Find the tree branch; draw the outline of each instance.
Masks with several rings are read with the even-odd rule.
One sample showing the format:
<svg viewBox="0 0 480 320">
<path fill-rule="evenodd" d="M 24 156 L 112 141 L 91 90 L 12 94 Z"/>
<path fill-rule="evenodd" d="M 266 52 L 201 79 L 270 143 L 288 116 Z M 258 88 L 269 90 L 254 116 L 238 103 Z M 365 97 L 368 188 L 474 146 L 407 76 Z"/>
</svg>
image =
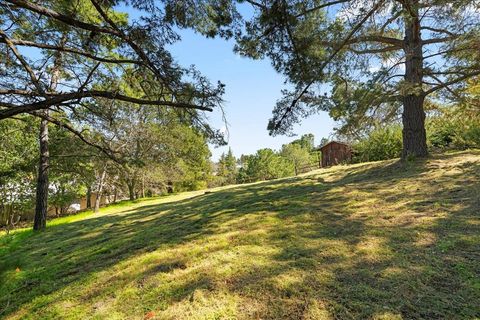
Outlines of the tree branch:
<svg viewBox="0 0 480 320">
<path fill-rule="evenodd" d="M 9 39 L 12 43 L 18 46 L 22 46 L 33 47 L 50 50 L 65 52 L 76 54 L 89 58 L 96 61 L 108 63 L 123 64 L 135 64 L 140 65 L 143 63 L 137 60 L 129 59 L 112 59 L 101 57 L 96 56 L 87 52 L 82 51 L 74 48 L 57 46 L 53 45 L 46 44 L 23 40 L 13 39 Z M 0 43 L 6 43 L 6 40 L 4 38 L 0 38 Z"/>
<path fill-rule="evenodd" d="M 9 109 L 0 110 L 0 120 L 22 113 L 28 113 L 33 111 L 47 109 L 52 106 L 64 103 L 67 101 L 83 99 L 84 98 L 103 98 L 128 102 L 136 104 L 145 105 L 168 106 L 176 108 L 190 109 L 194 109 L 206 111 L 212 111 L 210 107 L 199 106 L 187 103 L 166 101 L 141 99 L 128 96 L 116 92 L 95 90 L 89 90 L 91 91 L 86 91 L 66 93 L 44 93 L 50 98 L 45 100 L 23 105 L 6 104 L 0 103 L 3 106 L 7 107 Z M 17 91 L 16 94 L 27 96 L 33 94 L 30 92 Z"/>
<path fill-rule="evenodd" d="M 35 112 L 31 112 L 31 114 L 37 117 L 44 119 L 53 124 L 60 127 L 64 128 L 72 133 L 80 139 L 80 140 L 88 145 L 93 147 L 99 150 L 112 160 L 118 163 L 122 162 L 114 155 L 114 151 L 108 148 L 108 149 L 88 140 L 88 139 L 83 136 L 82 132 L 80 132 L 68 124 L 60 121 L 44 113 Z"/>
<path fill-rule="evenodd" d="M 453 36 L 446 37 L 440 38 L 435 38 L 422 40 L 422 45 L 426 45 L 438 43 L 441 43 L 453 40 L 459 37 L 457 36 L 459 35 L 455 35 Z"/>
<path fill-rule="evenodd" d="M 43 95 L 45 91 L 34 72 L 15 46 L 10 40 L 8 36 L 2 31 L 4 30 L 0 30 L 0 35 L 4 40 L 7 45 L 16 57 L 20 62 L 29 75 L 34 85 L 37 89 L 39 93 Z"/>
<path fill-rule="evenodd" d="M 326 7 L 332 6 L 338 4 L 349 2 L 351 0 L 335 0 L 337 1 L 333 1 L 325 3 L 322 4 L 311 8 L 306 10 L 303 12 L 296 15 L 295 18 L 298 18 L 305 15 L 317 10 L 319 10 Z"/>
<path fill-rule="evenodd" d="M 463 76 L 457 78 L 443 83 L 426 91 L 425 94 L 425 96 L 444 88 L 448 87 L 449 86 L 465 80 L 471 78 L 475 76 L 480 75 L 480 70 L 478 70 L 476 71 L 468 74 L 464 74 Z"/>
<path fill-rule="evenodd" d="M 378 10 L 385 0 L 380 0 L 361 20 L 348 34 L 344 40 L 341 43 L 330 55 L 319 68 L 321 73 L 322 71 L 341 50 L 350 40 L 353 36 L 372 15 Z M 285 111 L 278 121 L 275 124 L 273 129 L 277 130 L 288 115 L 298 103 L 302 97 L 302 96 L 306 94 L 309 89 L 315 82 L 315 80 L 311 80 L 291 103 L 289 107 L 287 107 Z"/>
<path fill-rule="evenodd" d="M 381 48 L 373 49 L 369 49 L 359 50 L 352 48 L 350 48 L 348 49 L 357 54 L 371 54 L 382 53 L 386 52 L 395 51 L 399 50 L 399 48 L 395 46 L 390 46 Z"/>
<path fill-rule="evenodd" d="M 3 0 L 18 7 L 23 8 L 49 18 L 53 18 L 62 22 L 66 24 L 86 30 L 91 31 L 102 33 L 105 33 L 117 36 L 121 36 L 118 31 L 100 26 L 84 22 L 63 14 L 57 12 L 48 8 L 38 5 L 30 1 L 18 0 Z"/>
</svg>

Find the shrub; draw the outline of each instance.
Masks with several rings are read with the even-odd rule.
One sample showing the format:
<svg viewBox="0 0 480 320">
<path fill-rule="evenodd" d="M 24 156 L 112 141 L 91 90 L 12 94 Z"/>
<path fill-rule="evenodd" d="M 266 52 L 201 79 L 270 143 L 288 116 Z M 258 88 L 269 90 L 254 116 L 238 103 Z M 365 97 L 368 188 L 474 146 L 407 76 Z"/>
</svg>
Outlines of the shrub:
<svg viewBox="0 0 480 320">
<path fill-rule="evenodd" d="M 402 130 L 401 125 L 392 125 L 383 127 L 379 127 L 371 132 L 367 137 L 353 144 L 353 149 L 354 153 L 352 161 L 355 162 L 360 162 L 384 160 L 400 157 L 402 149 Z"/>
</svg>

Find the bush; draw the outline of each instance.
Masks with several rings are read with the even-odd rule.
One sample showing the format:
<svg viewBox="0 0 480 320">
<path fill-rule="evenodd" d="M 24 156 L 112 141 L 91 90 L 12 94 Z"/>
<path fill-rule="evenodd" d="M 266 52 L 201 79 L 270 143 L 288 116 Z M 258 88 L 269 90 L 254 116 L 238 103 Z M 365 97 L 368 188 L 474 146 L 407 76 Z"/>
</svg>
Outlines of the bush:
<svg viewBox="0 0 480 320">
<path fill-rule="evenodd" d="M 467 113 L 464 109 L 451 107 L 444 109 L 440 109 L 436 115 L 428 117 L 426 121 L 427 141 L 429 148 L 446 149 L 446 148 L 455 149 L 480 148 L 480 116 L 476 113 Z M 368 136 L 353 144 L 354 155 L 352 161 L 355 162 L 362 162 L 384 160 L 400 157 L 402 149 L 402 126 L 397 124 L 379 127 L 371 132 Z"/>
<path fill-rule="evenodd" d="M 476 148 L 480 147 L 480 117 L 476 114 L 467 114 L 462 109 L 456 108 L 452 108 L 450 109 L 442 110 L 440 114 L 427 120 L 427 135 L 429 146 L 443 149 L 448 148 L 459 149 Z"/>
<path fill-rule="evenodd" d="M 362 162 L 384 160 L 400 157 L 402 149 L 402 129 L 400 125 L 391 125 L 384 127 L 380 127 L 371 132 L 367 137 L 353 144 L 353 150 L 354 152 L 352 162 Z"/>
</svg>

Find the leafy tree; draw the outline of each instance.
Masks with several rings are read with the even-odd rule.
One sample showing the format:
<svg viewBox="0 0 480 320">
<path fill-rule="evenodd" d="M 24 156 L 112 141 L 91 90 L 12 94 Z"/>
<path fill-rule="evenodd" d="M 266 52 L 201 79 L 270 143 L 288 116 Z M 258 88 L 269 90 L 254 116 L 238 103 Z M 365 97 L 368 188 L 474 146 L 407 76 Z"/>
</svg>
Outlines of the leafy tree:
<svg viewBox="0 0 480 320">
<path fill-rule="evenodd" d="M 17 114 L 44 110 L 54 106 L 73 109 L 94 98 L 117 100 L 146 105 L 167 106 L 184 109 L 210 110 L 218 105 L 220 95 L 223 91 L 223 86 L 213 87 L 195 71 L 182 68 L 174 63 L 172 57 L 164 47 L 179 38 L 170 28 L 170 24 L 162 7 L 140 1 L 87 1 L 45 0 L 33 2 L 17 0 L 4 0 L 0 7 L 1 22 L 0 41 L 7 50 L 7 59 L 2 60 L 2 67 L 5 71 L 1 79 L 3 100 L 1 105 L 0 120 Z M 125 79 L 124 75 L 127 70 L 142 76 L 141 94 L 132 94 L 119 85 L 107 87 L 96 85 L 104 79 L 111 79 L 114 84 L 116 79 Z M 55 88 L 50 88 L 53 74 L 48 63 L 61 53 L 62 58 L 62 71 L 66 74 L 60 75 Z M 141 12 L 141 18 L 129 20 L 128 15 L 114 10 L 114 6 L 121 5 Z M 24 56 L 17 47 L 38 48 L 41 59 Z M 162 90 L 151 91 L 152 85 Z M 191 81 L 184 80 L 187 75 Z M 63 91 L 69 87 L 71 91 Z"/>
<path fill-rule="evenodd" d="M 271 134 L 287 133 L 300 118 L 320 110 L 329 111 L 334 120 L 344 120 L 344 132 L 351 132 L 353 128 L 373 128 L 376 121 L 398 117 L 402 108 L 403 140 L 402 156 L 414 155 L 422 157 L 427 155 L 427 145 L 425 127 L 425 108 L 431 100 L 447 98 L 444 94 L 465 85 L 466 81 L 480 74 L 479 51 L 480 6 L 476 0 L 446 1 L 398 0 L 358 1 L 354 0 L 316 1 L 283 0 L 279 1 L 248 1 L 254 8 L 254 15 L 246 22 L 244 35 L 238 37 L 237 52 L 253 58 L 269 57 L 275 69 L 285 74 L 292 85 L 293 91 L 284 90 L 282 99 L 277 103 L 268 126 Z"/>
<path fill-rule="evenodd" d="M 450 148 L 461 149 L 472 148 L 476 148 L 480 147 L 480 116 L 478 112 L 472 112 L 474 107 L 475 106 L 459 104 L 453 107 L 449 106 L 440 108 L 436 114 L 428 119 L 427 122 L 428 141 L 431 146 L 441 149 Z"/>
<path fill-rule="evenodd" d="M 34 187 L 35 171 L 37 158 L 35 150 L 37 149 L 35 128 L 38 121 L 28 117 L 21 117 L 18 119 L 10 119 L 0 122 L 0 164 L 0 224 L 4 223 L 9 227 L 31 209 L 35 199 L 33 195 Z"/>
<path fill-rule="evenodd" d="M 314 135 L 310 133 L 311 134 L 305 134 L 300 137 L 300 139 L 295 140 L 290 143 L 294 144 L 298 144 L 301 148 L 305 149 L 309 152 L 310 152 L 315 148 L 314 139 Z"/>
<path fill-rule="evenodd" d="M 282 146 L 281 155 L 283 157 L 293 164 L 295 175 L 298 175 L 300 172 L 300 170 L 310 165 L 312 162 L 311 156 L 309 152 L 308 147 L 303 147 L 298 143 L 293 142 Z"/>
<path fill-rule="evenodd" d="M 294 171 L 293 165 L 286 159 L 271 149 L 266 148 L 258 150 L 255 155 L 246 156 L 242 156 L 242 166 L 239 172 L 239 181 L 244 182 L 249 182 L 261 180 L 267 180 L 284 177 L 291 175 L 293 175 Z"/>
<path fill-rule="evenodd" d="M 373 130 L 365 137 L 353 144 L 354 155 L 353 162 L 360 162 L 375 161 L 389 159 L 400 157 L 402 150 L 402 131 L 401 126 L 397 124 L 398 125 L 380 126 Z"/>
<path fill-rule="evenodd" d="M 80 137 L 83 131 L 74 120 L 96 112 L 90 107 L 99 100 L 122 101 L 137 104 L 175 108 L 196 116 L 196 122 L 203 122 L 196 111 L 210 111 L 219 105 L 224 85 L 213 86 L 195 70 L 182 68 L 175 63 L 165 46 L 179 39 L 171 27 L 178 12 L 164 10 L 164 5 L 141 1 L 87 1 L 45 0 L 37 1 L 8 0 L 0 2 L 0 46 L 7 55 L 0 62 L 0 120 L 27 113 L 41 118 L 39 137 L 40 157 L 38 172 L 36 217 L 34 229 L 39 230 L 45 228 L 47 207 L 49 155 L 47 121 L 66 128 Z M 121 5 L 141 13 L 141 17 L 129 20 L 127 14 L 116 11 Z M 31 50 L 20 50 L 21 46 Z M 130 80 L 130 85 L 122 85 Z M 133 86 L 135 90 L 128 90 Z"/>
<path fill-rule="evenodd" d="M 233 184 L 236 182 L 236 177 L 238 172 L 237 167 L 237 161 L 230 147 L 228 153 L 223 153 L 220 158 L 218 163 L 217 172 L 217 176 L 223 178 L 222 185 Z"/>
</svg>

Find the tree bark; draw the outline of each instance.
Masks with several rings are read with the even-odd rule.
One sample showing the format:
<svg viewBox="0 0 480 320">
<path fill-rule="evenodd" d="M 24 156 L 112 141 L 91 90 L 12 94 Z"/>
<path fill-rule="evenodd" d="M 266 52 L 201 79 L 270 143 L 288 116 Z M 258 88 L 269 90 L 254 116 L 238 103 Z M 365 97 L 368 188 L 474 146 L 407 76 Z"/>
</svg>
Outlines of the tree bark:
<svg viewBox="0 0 480 320">
<path fill-rule="evenodd" d="M 92 207 L 91 204 L 91 199 L 92 191 L 91 186 L 89 186 L 87 187 L 86 202 L 86 208 L 89 209 Z"/>
<path fill-rule="evenodd" d="M 114 188 L 114 194 L 113 203 L 115 204 L 117 201 L 118 191 L 116 185 Z"/>
<path fill-rule="evenodd" d="M 172 181 L 168 181 L 167 184 L 167 193 L 170 194 L 174 192 L 173 187 L 173 183 Z"/>
<path fill-rule="evenodd" d="M 36 194 L 36 201 L 34 223 L 33 231 L 45 230 L 48 208 L 48 197 L 49 181 L 48 177 L 49 165 L 49 153 L 48 142 L 49 138 L 48 125 L 47 119 L 49 114 L 48 109 L 46 109 L 42 112 L 47 118 L 42 118 L 40 125 L 39 138 L 39 145 L 40 155 L 38 171 Z M 56 89 L 60 75 L 60 69 L 62 66 L 62 55 L 60 51 L 55 54 L 55 58 L 50 84 L 50 91 L 54 91 Z M 62 37 L 60 45 L 63 47 L 66 40 L 66 33 Z"/>
<path fill-rule="evenodd" d="M 103 191 L 104 184 L 106 175 L 106 168 L 104 168 L 101 175 L 98 186 L 98 189 L 96 195 L 95 203 L 94 212 L 97 213 L 99 212 L 100 204 Z"/>
<path fill-rule="evenodd" d="M 408 90 L 403 99 L 403 112 L 402 116 L 403 128 L 402 137 L 403 135 L 403 145 L 402 158 L 405 159 L 410 156 L 421 157 L 426 157 L 428 154 L 426 138 L 424 105 L 425 94 L 422 88 L 423 76 L 423 59 L 422 44 L 419 13 L 419 5 L 418 0 L 405 1 L 404 7 L 407 12 L 411 12 L 409 17 L 405 18 L 405 36 L 404 47 L 406 59 L 405 66 L 405 79 Z"/>
<path fill-rule="evenodd" d="M 48 135 L 48 121 L 43 119 L 40 121 L 39 142 L 39 149 L 40 153 L 39 162 L 36 192 L 36 203 L 33 229 L 37 231 L 46 229 L 46 222 L 48 207 L 48 194 L 49 182 L 48 178 L 49 162 Z M 48 111 L 44 112 L 48 114 Z"/>
<path fill-rule="evenodd" d="M 131 181 L 127 184 L 129 192 L 129 200 L 131 201 L 135 200 L 135 183 L 133 180 Z"/>
</svg>

